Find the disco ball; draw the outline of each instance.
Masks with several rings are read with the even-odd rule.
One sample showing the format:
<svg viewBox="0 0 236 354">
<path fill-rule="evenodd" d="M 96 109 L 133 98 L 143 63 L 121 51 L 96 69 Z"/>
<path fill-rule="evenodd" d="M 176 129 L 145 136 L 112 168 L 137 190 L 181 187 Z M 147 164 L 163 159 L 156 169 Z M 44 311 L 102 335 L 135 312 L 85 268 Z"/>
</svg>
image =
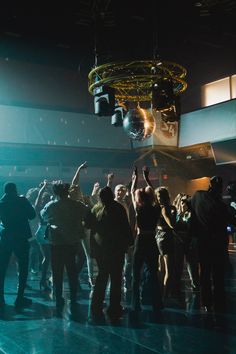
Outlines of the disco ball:
<svg viewBox="0 0 236 354">
<path fill-rule="evenodd" d="M 135 108 L 137 109 L 130 109 L 127 113 L 123 120 L 123 126 L 124 130 L 131 140 L 136 140 L 140 141 L 144 140 L 152 135 L 155 130 L 156 126 L 155 120 L 151 111 L 140 108 Z"/>
</svg>

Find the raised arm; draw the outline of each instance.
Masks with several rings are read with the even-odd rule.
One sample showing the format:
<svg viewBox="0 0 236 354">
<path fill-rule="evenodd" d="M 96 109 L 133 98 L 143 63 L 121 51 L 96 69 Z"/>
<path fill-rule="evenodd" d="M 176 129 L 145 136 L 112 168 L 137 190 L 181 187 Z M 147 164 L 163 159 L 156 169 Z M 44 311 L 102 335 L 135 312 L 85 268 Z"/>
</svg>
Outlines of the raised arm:
<svg viewBox="0 0 236 354">
<path fill-rule="evenodd" d="M 109 173 L 107 176 L 107 187 L 113 188 L 112 187 L 114 177 L 114 173 Z"/>
<path fill-rule="evenodd" d="M 98 202 L 99 198 L 99 193 L 101 189 L 99 182 L 96 182 L 93 187 L 93 189 L 90 197 L 90 201 L 92 205 L 94 205 Z"/>
<path fill-rule="evenodd" d="M 165 221 L 170 228 L 173 229 L 175 228 L 176 220 L 176 208 L 173 206 L 172 206 L 165 205 L 161 206 L 161 211 L 163 218 L 164 216 Z"/>
<path fill-rule="evenodd" d="M 149 167 L 145 166 L 142 168 L 142 171 L 143 177 L 147 185 L 148 186 L 152 188 L 153 188 L 153 186 L 151 182 L 150 183 L 149 174 L 150 170 Z"/>
<path fill-rule="evenodd" d="M 80 165 L 77 170 L 72 180 L 71 184 L 74 185 L 79 185 L 80 173 L 81 170 L 87 168 L 87 163 L 86 161 Z"/>
<path fill-rule="evenodd" d="M 137 187 L 138 179 L 138 171 L 136 166 L 135 165 L 132 175 L 132 179 L 131 190 L 131 194 L 132 200 L 134 207 L 136 206 L 135 199 L 135 191 Z"/>
<path fill-rule="evenodd" d="M 39 210 L 42 197 L 43 194 L 45 190 L 48 185 L 48 181 L 46 180 L 44 180 L 42 186 L 39 191 L 37 197 L 35 201 L 35 205 L 34 206 L 37 213 L 39 213 L 40 210 Z"/>
</svg>

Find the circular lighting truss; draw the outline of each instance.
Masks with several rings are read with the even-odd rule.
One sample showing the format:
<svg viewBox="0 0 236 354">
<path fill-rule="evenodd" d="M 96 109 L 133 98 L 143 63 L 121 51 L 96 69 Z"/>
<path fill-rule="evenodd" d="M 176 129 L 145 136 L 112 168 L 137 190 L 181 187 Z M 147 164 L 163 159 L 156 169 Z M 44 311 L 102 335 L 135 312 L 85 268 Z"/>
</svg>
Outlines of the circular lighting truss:
<svg viewBox="0 0 236 354">
<path fill-rule="evenodd" d="M 115 98 L 119 103 L 138 102 L 136 103 L 150 102 L 150 108 L 153 95 L 153 87 L 162 82 L 171 82 L 174 97 L 178 96 L 187 89 L 187 84 L 185 80 L 187 71 L 184 67 L 173 62 L 157 60 L 136 60 L 134 61 L 130 61 L 109 63 L 98 66 L 91 70 L 88 76 L 88 86 L 89 92 L 93 95 L 96 90 L 103 86 L 110 87 L 115 90 Z M 168 105 L 156 110 L 162 112 L 168 111 L 173 108 Z"/>
</svg>

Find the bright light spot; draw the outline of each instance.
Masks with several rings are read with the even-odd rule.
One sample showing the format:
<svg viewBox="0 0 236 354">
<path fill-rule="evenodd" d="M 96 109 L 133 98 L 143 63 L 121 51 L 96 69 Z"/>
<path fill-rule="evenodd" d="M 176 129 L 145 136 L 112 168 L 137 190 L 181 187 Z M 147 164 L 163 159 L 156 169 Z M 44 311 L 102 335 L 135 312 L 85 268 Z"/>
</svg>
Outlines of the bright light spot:
<svg viewBox="0 0 236 354">
<path fill-rule="evenodd" d="M 232 99 L 236 98 L 236 75 L 232 75 L 234 76 L 231 76 L 231 80 L 232 88 L 231 86 L 232 93 L 232 97 L 231 97 Z"/>
<path fill-rule="evenodd" d="M 203 107 L 208 106 L 222 102 L 229 100 L 230 100 L 230 81 L 229 77 L 226 77 L 226 78 L 212 82 L 207 84 L 202 87 L 202 105 Z"/>
</svg>

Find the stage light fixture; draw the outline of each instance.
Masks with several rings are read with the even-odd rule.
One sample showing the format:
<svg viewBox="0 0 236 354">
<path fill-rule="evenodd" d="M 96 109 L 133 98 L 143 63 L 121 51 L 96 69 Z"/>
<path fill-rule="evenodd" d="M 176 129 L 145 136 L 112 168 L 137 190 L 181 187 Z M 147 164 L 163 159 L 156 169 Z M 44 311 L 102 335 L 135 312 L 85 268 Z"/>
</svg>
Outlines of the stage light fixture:
<svg viewBox="0 0 236 354">
<path fill-rule="evenodd" d="M 173 84 L 172 80 L 168 79 L 164 79 L 156 82 L 152 85 L 152 108 L 156 110 L 164 110 L 169 108 L 173 104 L 174 94 L 173 88 Z"/>
<path fill-rule="evenodd" d="M 114 113 L 111 118 L 111 125 L 113 125 L 115 127 L 122 127 L 123 125 L 123 121 L 124 115 L 125 115 L 127 111 L 125 110 L 123 106 L 121 106 L 118 104 L 116 104 L 114 109 Z"/>
<path fill-rule="evenodd" d="M 99 116 L 110 116 L 114 113 L 115 99 L 115 91 L 112 87 L 106 86 L 99 86 L 94 89 L 94 104 L 95 114 Z"/>
<path fill-rule="evenodd" d="M 161 112 L 161 117 L 164 122 L 178 122 L 180 118 L 181 111 L 180 110 L 180 98 L 178 97 L 174 97 L 172 107 L 171 105 L 170 109 L 163 112 Z"/>
<path fill-rule="evenodd" d="M 154 123 L 149 119 L 143 119 L 148 116 L 148 110 L 158 111 L 163 114 L 162 119 L 166 121 L 175 121 L 179 120 L 179 110 L 176 103 L 179 98 L 180 94 L 186 90 L 187 84 L 185 81 L 186 69 L 177 63 L 155 59 L 152 60 L 138 60 L 108 63 L 99 66 L 95 65 L 88 75 L 89 83 L 88 81 L 89 92 L 94 96 L 95 114 L 101 116 L 111 116 L 111 124 L 115 126 L 122 126 L 130 138 L 136 140 L 144 140 L 153 134 L 154 130 Z M 121 102 L 129 109 L 125 116 L 121 107 L 116 107 L 116 102 Z"/>
</svg>

